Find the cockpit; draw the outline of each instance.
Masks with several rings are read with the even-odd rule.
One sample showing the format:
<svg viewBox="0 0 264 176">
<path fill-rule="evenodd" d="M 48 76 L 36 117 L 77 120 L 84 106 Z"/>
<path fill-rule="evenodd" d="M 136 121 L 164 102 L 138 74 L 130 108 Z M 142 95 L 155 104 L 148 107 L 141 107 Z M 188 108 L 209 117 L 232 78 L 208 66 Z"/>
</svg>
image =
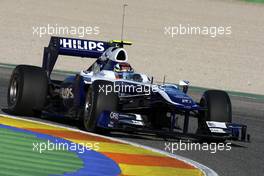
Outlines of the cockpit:
<svg viewBox="0 0 264 176">
<path fill-rule="evenodd" d="M 148 82 L 149 78 L 145 75 L 140 74 L 135 72 L 133 68 L 131 66 L 127 61 L 127 55 L 126 51 L 122 48 L 109 48 L 99 59 L 86 70 L 87 73 L 92 73 L 92 76 L 100 75 L 100 76 L 104 75 L 104 77 L 108 77 L 110 79 L 122 79 L 139 82 Z"/>
<path fill-rule="evenodd" d="M 92 71 L 93 75 L 95 75 L 103 71 L 103 72 L 105 71 L 109 73 L 109 71 L 113 73 L 116 80 L 117 79 L 122 79 L 134 81 L 139 82 L 143 82 L 143 78 L 142 77 L 139 73 L 135 73 L 134 69 L 133 69 L 129 63 L 123 62 L 116 62 L 111 60 L 103 61 L 97 60 L 93 65 L 86 70 L 86 71 L 91 73 Z"/>
</svg>

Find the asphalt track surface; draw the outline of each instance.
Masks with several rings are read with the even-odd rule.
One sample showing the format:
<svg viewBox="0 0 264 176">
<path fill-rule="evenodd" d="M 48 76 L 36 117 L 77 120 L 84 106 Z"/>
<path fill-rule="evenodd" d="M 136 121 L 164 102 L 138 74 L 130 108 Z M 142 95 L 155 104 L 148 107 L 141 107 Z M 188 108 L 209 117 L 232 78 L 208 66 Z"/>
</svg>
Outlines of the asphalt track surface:
<svg viewBox="0 0 264 176">
<path fill-rule="evenodd" d="M 233 142 L 231 151 L 218 151 L 214 154 L 209 151 L 195 151 L 191 150 L 181 151 L 175 151 L 175 154 L 186 157 L 205 165 L 217 172 L 221 176 L 246 176 L 251 175 L 258 176 L 262 176 L 264 172 L 264 147 L 263 149 L 264 141 L 264 135 L 263 131 L 264 127 L 264 101 L 251 98 L 243 97 L 231 96 L 231 98 L 233 109 L 233 122 L 241 123 L 248 125 L 248 131 L 251 136 L 251 143 Z M 133 135 L 129 134 L 116 133 L 111 135 L 112 137 L 134 142 L 140 144 L 159 149 L 165 150 L 165 140 L 154 137 L 147 137 L 134 134 Z M 0 101 L 1 109 L 6 108 L 6 97 L 9 78 L 12 70 L 11 69 L 1 68 L 0 71 L 0 93 L 1 97 Z M 74 126 L 74 123 L 66 120 L 56 120 L 46 119 L 45 121 L 58 124 L 59 123 L 64 126 Z M 192 92 L 190 94 L 197 100 L 202 94 Z M 29 117 L 24 117 L 27 118 L 44 121 L 40 119 Z M 61 75 L 55 75 L 57 77 L 62 77 Z M 172 142 L 179 142 L 177 141 L 169 141 Z"/>
</svg>

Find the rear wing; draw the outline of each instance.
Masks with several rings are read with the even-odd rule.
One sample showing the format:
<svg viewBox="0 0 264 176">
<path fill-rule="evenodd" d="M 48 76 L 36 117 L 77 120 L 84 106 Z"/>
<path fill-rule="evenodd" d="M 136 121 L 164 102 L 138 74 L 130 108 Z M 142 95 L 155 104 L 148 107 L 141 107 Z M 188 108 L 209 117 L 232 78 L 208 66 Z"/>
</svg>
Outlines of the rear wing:
<svg viewBox="0 0 264 176">
<path fill-rule="evenodd" d="M 94 58 L 99 58 L 108 48 L 112 46 L 117 45 L 116 42 L 109 42 L 90 40 L 78 39 L 74 38 L 56 37 L 52 36 L 50 40 L 49 45 L 48 47 L 44 47 L 43 59 L 42 64 L 42 68 L 46 70 L 48 74 L 49 77 L 53 69 L 59 55 L 64 55 L 81 57 Z"/>
<path fill-rule="evenodd" d="M 132 43 L 128 41 L 113 40 L 108 42 L 103 41 L 89 40 L 72 38 L 58 37 L 52 36 L 49 43 L 48 47 L 44 47 L 43 59 L 42 64 L 42 68 L 46 70 L 46 71 L 49 77 L 50 76 L 59 55 L 64 55 L 81 57 L 94 58 L 98 58 L 110 47 L 123 47 L 123 45 L 131 45 Z"/>
</svg>

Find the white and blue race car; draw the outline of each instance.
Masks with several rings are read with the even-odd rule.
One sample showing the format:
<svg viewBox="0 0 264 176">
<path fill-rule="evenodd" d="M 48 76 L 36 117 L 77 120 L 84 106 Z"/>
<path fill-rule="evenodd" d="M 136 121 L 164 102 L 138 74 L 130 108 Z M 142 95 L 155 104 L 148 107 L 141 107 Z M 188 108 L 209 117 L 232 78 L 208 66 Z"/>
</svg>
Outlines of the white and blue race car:
<svg viewBox="0 0 264 176">
<path fill-rule="evenodd" d="M 245 141 L 247 137 L 246 129 L 246 125 L 236 124 L 232 123 L 232 109 L 230 99 L 226 92 L 219 90 L 211 90 L 205 91 L 199 102 L 195 102 L 187 93 L 188 89 L 188 81 L 180 81 L 180 85 L 172 84 L 154 84 L 152 79 L 143 74 L 135 72 L 128 62 L 128 56 L 126 51 L 122 46 L 131 43 L 122 41 L 114 41 L 108 42 L 59 37 L 51 37 L 49 46 L 44 48 L 43 63 L 41 67 L 26 65 L 18 65 L 14 70 L 11 77 L 7 96 L 9 112 L 20 115 L 44 115 L 52 117 L 64 117 L 78 120 L 85 130 L 94 132 L 105 133 L 113 131 L 152 133 L 172 137 L 178 137 L 185 136 L 193 138 L 206 139 L 222 139 L 220 140 L 232 139 Z M 51 79 L 51 73 L 59 55 L 65 55 L 92 58 L 96 59 L 94 63 L 86 70 L 82 71 L 78 74 L 66 77 L 63 81 Z M 189 133 L 189 118 L 197 118 L 198 127 L 195 133 Z M 184 120 L 179 124 L 178 118 L 181 116 Z"/>
</svg>

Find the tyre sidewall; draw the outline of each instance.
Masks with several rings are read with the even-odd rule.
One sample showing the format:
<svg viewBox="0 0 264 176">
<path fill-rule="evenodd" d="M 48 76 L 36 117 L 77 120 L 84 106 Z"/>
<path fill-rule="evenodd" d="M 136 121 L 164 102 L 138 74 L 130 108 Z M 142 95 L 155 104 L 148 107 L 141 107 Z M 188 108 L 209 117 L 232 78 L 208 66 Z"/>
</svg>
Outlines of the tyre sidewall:
<svg viewBox="0 0 264 176">
<path fill-rule="evenodd" d="M 84 112 L 84 126 L 87 131 L 96 131 L 100 130 L 96 126 L 96 124 L 100 115 L 103 111 L 117 111 L 118 107 L 118 97 L 116 93 L 112 92 L 111 92 L 107 94 L 106 93 L 101 91 L 100 87 L 106 87 L 104 86 L 109 85 L 113 86 L 113 83 L 109 81 L 95 81 L 89 88 L 87 92 L 86 99 L 89 97 L 91 102 L 90 111 L 90 112 L 86 114 Z"/>
<path fill-rule="evenodd" d="M 200 112 L 200 116 L 198 120 L 198 124 L 200 129 L 208 130 L 207 128 L 206 121 L 226 122 L 232 122 L 232 107 L 230 99 L 227 93 L 223 91 L 219 90 L 207 90 L 203 95 L 200 101 L 200 105 L 208 109 L 206 111 L 202 111 Z"/>
<path fill-rule="evenodd" d="M 43 108 L 46 103 L 47 94 L 48 88 L 48 79 L 46 73 L 42 68 L 34 66 L 24 65 L 20 65 L 15 68 L 15 69 L 12 74 L 9 85 L 7 99 L 8 97 L 8 107 L 11 112 L 15 114 L 24 115 L 32 115 L 35 111 L 39 111 Z M 11 85 L 13 80 L 17 80 L 18 84 L 17 89 L 17 97 L 16 102 L 11 103 L 10 98 L 10 93 Z"/>
</svg>

